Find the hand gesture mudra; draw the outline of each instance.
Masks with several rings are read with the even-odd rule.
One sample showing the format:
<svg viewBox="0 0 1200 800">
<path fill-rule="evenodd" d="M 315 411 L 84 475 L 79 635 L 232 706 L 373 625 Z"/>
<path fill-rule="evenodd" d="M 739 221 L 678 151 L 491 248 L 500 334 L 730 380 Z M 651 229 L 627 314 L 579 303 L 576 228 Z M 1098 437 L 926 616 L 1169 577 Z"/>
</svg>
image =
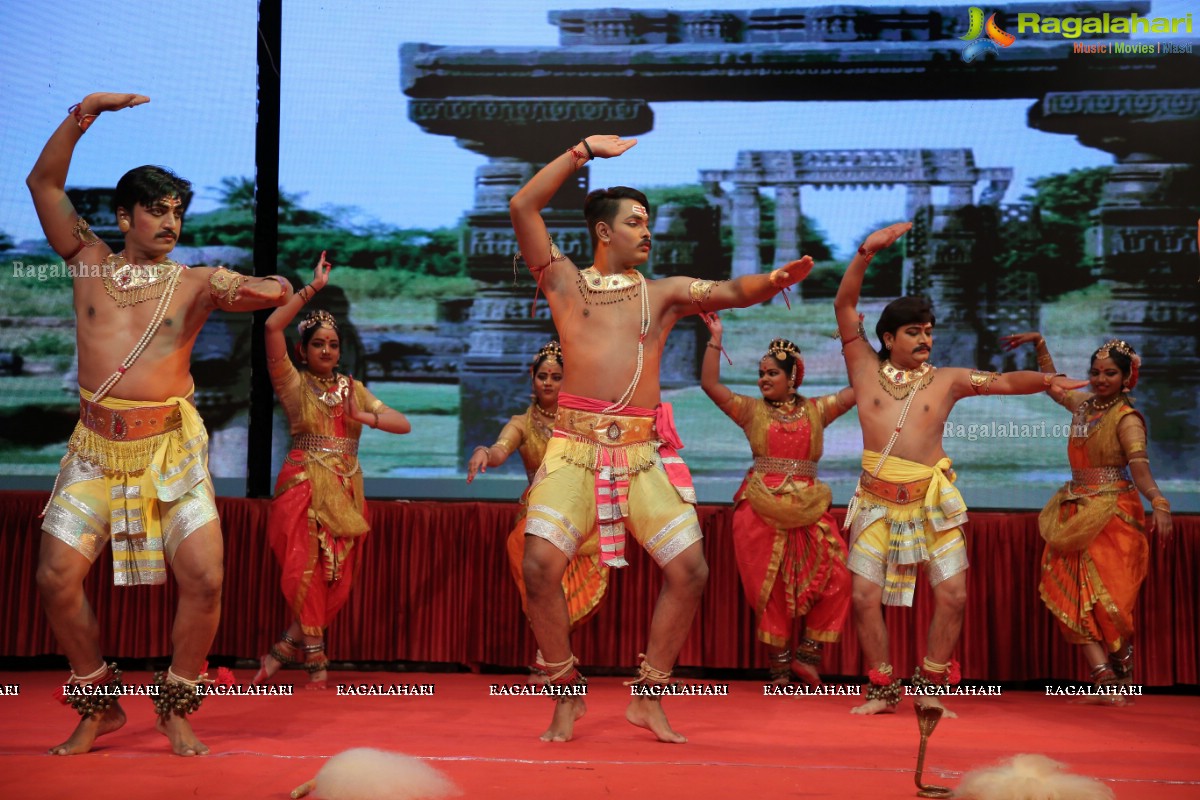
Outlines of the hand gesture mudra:
<svg viewBox="0 0 1200 800">
<path fill-rule="evenodd" d="M 1034 331 L 1022 333 L 1006 335 L 1001 337 L 1000 341 L 1005 351 L 1012 351 L 1025 344 L 1032 343 L 1036 344 L 1043 338 L 1040 332 Z"/>
<path fill-rule="evenodd" d="M 593 156 L 597 158 L 612 158 L 620 155 L 637 144 L 637 138 L 623 139 L 616 135 L 591 135 L 584 139 Z"/>
<path fill-rule="evenodd" d="M 891 225 L 876 231 L 868 236 L 862 247 L 868 254 L 874 254 L 889 247 L 912 228 L 912 222 L 903 222 Z"/>
<path fill-rule="evenodd" d="M 314 290 L 318 291 L 325 287 L 328 282 L 330 270 L 332 269 L 332 265 L 326 259 L 326 251 L 323 250 L 318 261 L 314 269 L 312 281 L 310 283 Z"/>
<path fill-rule="evenodd" d="M 144 95 L 129 93 L 98 92 L 87 95 L 81 103 L 80 108 L 83 113 L 89 115 L 97 115 L 106 111 L 114 111 L 137 106 L 149 102 L 150 98 Z"/>
</svg>

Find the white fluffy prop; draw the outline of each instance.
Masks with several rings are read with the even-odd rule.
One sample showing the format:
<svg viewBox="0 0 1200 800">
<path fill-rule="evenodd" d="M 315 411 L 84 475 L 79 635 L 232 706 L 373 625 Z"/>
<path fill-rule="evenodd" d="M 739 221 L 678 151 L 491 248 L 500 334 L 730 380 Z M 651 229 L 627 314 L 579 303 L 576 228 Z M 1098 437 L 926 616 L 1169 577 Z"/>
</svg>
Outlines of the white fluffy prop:
<svg viewBox="0 0 1200 800">
<path fill-rule="evenodd" d="M 403 754 L 368 748 L 359 748 L 346 751 L 330 758 L 316 775 L 314 797 L 323 800 L 436 800 L 460 795 L 461 791 L 447 776 L 419 759 Z"/>
<path fill-rule="evenodd" d="M 1095 779 L 1064 772 L 1064 765 L 1045 756 L 1034 754 L 1022 754 L 1001 765 L 968 773 L 955 791 L 954 797 L 966 800 L 1112 800 L 1116 796 L 1107 785 Z"/>
</svg>

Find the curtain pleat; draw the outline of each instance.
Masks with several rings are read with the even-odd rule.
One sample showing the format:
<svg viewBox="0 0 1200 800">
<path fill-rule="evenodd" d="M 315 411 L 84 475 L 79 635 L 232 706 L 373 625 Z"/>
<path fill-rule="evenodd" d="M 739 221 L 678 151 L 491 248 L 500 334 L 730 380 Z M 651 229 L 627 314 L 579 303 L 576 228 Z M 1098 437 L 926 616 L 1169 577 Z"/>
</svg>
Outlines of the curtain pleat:
<svg viewBox="0 0 1200 800">
<path fill-rule="evenodd" d="M 518 508 L 515 503 L 368 502 L 372 530 L 364 542 L 360 569 L 350 601 L 328 630 L 327 652 L 336 661 L 402 661 L 516 667 L 530 663 L 536 646 L 508 571 L 504 543 Z M 1036 512 L 972 513 L 966 536 L 971 566 L 962 639 L 956 655 L 967 679 L 1001 682 L 1082 677 L 1078 653 L 1064 641 L 1037 594 L 1042 546 Z M 1200 516 L 1176 516 L 1174 537 L 1168 543 L 1151 536 L 1151 567 L 1136 609 L 1137 676 L 1147 685 L 1199 684 Z M 268 500 L 218 498 L 225 541 L 225 585 L 222 618 L 212 652 L 223 657 L 258 658 L 288 624 L 289 612 L 278 588 L 280 573 L 266 540 Z M 754 642 L 754 616 L 741 591 L 732 545 L 731 506 L 700 506 L 699 514 L 711 576 L 696 619 L 680 655 L 679 665 L 724 669 L 766 669 L 765 650 Z M 36 573 L 44 492 L 0 492 L 0 599 L 6 611 L 0 618 L 0 656 L 27 657 L 58 652 L 37 598 Z M 600 610 L 573 638 L 573 649 L 586 665 L 631 668 L 646 647 L 651 615 L 661 584 L 661 572 L 637 546 L 629 548 L 630 568 L 612 571 L 608 594 Z M 160 657 L 170 653 L 170 630 L 177 596 L 171 580 L 166 586 L 114 588 L 110 557 L 105 551 L 84 587 L 99 619 L 104 653 L 113 657 Z M 896 674 L 909 675 L 924 655 L 933 597 L 922 584 L 912 609 L 885 609 Z M 864 672 L 852 620 L 848 620 L 841 642 L 827 647 L 824 673 L 856 676 Z"/>
</svg>

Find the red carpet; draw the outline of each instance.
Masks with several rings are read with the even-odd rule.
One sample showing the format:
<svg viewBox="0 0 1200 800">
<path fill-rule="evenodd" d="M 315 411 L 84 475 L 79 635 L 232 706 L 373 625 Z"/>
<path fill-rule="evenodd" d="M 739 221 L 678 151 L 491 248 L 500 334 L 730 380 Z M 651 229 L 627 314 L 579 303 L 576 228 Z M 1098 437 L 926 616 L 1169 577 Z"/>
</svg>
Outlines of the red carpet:
<svg viewBox="0 0 1200 800">
<path fill-rule="evenodd" d="M 434 697 L 349 697 L 303 690 L 301 673 L 285 673 L 286 682 L 298 681 L 294 697 L 209 697 L 194 723 L 212 755 L 188 759 L 169 756 L 164 739 L 154 731 L 150 700 L 128 697 L 123 703 L 129 718 L 125 728 L 99 740 L 92 754 L 65 758 L 43 755 L 47 747 L 66 738 L 77 717 L 50 697 L 63 675 L 45 672 L 0 673 L 0 684 L 19 686 L 20 696 L 0 696 L 0 756 L 5 770 L 0 796 L 17 800 L 130 800 L 168 798 L 281 798 L 320 769 L 324 758 L 353 747 L 373 746 L 419 756 L 449 775 L 469 798 L 573 799 L 771 798 L 913 798 L 913 771 L 919 737 L 909 701 L 893 716 L 871 718 L 851 717 L 852 697 L 763 697 L 761 682 L 733 681 L 728 697 L 674 698 L 665 703 L 673 725 L 692 740 L 688 745 L 664 745 L 623 720 L 628 691 L 616 677 L 591 681 L 587 716 L 577 724 L 574 743 L 550 745 L 536 739 L 549 720 L 551 701 L 537 697 L 489 697 L 490 683 L 522 681 L 514 676 L 332 672 L 334 681 L 435 685 Z M 962 716 L 941 722 L 930 741 L 925 781 L 954 786 L 963 772 L 1021 752 L 1041 752 L 1066 763 L 1072 771 L 1104 779 L 1122 800 L 1200 798 L 1200 696 L 1145 696 L 1128 708 L 1075 706 L 1040 693 L 1011 691 L 999 697 L 960 698 L 950 704 Z M 146 673 L 126 673 L 127 685 L 149 681 Z"/>
</svg>

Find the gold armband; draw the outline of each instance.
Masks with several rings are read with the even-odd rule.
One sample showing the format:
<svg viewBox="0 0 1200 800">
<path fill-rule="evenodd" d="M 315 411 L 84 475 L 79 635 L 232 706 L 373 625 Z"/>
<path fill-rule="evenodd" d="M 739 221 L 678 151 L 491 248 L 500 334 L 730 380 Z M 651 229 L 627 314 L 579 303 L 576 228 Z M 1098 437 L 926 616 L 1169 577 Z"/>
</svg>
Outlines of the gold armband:
<svg viewBox="0 0 1200 800">
<path fill-rule="evenodd" d="M 246 276 L 223 267 L 218 267 L 210 278 L 209 285 L 210 297 L 217 306 L 232 309 L 240 294 L 240 287 Z"/>
<path fill-rule="evenodd" d="M 972 389 L 976 395 L 989 393 L 991 384 L 999 377 L 999 373 L 976 370 L 972 370 L 969 377 Z"/>
<path fill-rule="evenodd" d="M 709 280 L 699 280 L 693 280 L 689 287 L 689 295 L 692 301 L 703 311 L 707 311 L 704 305 L 708 300 L 717 282 Z"/>
</svg>

